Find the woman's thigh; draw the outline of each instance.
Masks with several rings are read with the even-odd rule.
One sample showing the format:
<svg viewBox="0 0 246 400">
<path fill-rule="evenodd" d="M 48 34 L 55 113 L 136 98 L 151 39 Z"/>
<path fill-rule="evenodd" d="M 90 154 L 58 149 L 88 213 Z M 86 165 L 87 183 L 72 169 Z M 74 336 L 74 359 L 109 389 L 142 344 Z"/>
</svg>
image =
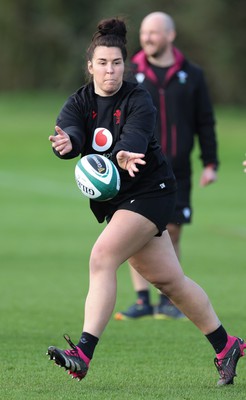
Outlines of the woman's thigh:
<svg viewBox="0 0 246 400">
<path fill-rule="evenodd" d="M 158 232 L 158 230 L 154 223 L 149 220 L 145 217 L 137 213 L 127 210 L 121 209 L 116 211 L 108 224 L 98 238 L 93 247 L 91 255 L 91 261 L 97 260 L 96 261 L 101 264 L 105 262 L 108 266 L 112 265 L 116 268 L 134 254 L 140 251 Z"/>
<path fill-rule="evenodd" d="M 167 230 L 163 232 L 162 237 L 154 237 L 144 246 L 140 250 L 130 257 L 129 261 L 134 268 L 146 279 L 151 282 L 154 283 L 175 284 L 173 283 L 178 284 L 182 282 L 184 278 L 184 274 L 177 257 Z"/>
</svg>

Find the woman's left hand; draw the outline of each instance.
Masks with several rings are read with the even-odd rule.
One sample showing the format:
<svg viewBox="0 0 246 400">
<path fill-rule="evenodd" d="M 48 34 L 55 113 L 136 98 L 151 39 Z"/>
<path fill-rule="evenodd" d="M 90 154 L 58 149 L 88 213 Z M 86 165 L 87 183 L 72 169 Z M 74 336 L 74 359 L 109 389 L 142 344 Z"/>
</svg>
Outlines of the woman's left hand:
<svg viewBox="0 0 246 400">
<path fill-rule="evenodd" d="M 140 153 L 135 153 L 122 150 L 118 152 L 116 156 L 118 164 L 122 169 L 127 170 L 129 174 L 131 177 L 135 177 L 135 173 L 140 171 L 139 170 L 136 165 L 137 164 L 145 165 L 147 163 L 142 159 L 146 156 L 145 155 Z"/>
</svg>

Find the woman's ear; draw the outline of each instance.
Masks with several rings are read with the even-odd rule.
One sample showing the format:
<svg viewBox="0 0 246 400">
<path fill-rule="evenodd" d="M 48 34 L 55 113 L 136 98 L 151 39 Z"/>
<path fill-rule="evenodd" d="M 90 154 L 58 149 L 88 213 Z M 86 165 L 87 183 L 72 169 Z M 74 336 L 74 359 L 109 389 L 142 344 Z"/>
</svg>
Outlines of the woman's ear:
<svg viewBox="0 0 246 400">
<path fill-rule="evenodd" d="M 93 74 L 93 68 L 91 60 L 90 62 L 89 60 L 87 64 L 88 71 L 92 76 Z"/>
</svg>

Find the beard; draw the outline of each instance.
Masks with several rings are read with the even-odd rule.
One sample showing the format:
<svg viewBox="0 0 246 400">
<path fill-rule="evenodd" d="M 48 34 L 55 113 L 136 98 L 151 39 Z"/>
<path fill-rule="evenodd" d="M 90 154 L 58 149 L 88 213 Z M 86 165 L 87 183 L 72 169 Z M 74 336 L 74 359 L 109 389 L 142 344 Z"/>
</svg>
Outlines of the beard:
<svg viewBox="0 0 246 400">
<path fill-rule="evenodd" d="M 157 59 L 164 55 L 166 51 L 168 47 L 168 45 L 166 44 L 161 45 L 163 46 L 157 46 L 153 43 L 151 42 L 147 42 L 142 46 L 147 56 L 151 56 L 153 58 Z"/>
</svg>

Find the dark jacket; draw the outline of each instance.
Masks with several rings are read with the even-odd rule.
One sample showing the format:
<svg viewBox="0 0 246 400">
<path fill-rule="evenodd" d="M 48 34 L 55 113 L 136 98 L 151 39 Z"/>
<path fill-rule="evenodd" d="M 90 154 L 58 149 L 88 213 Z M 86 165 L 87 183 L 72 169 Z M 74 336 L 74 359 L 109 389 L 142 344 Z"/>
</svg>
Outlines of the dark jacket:
<svg viewBox="0 0 246 400">
<path fill-rule="evenodd" d="M 170 161 L 177 179 L 178 178 L 189 177 L 191 171 L 190 156 L 194 143 L 195 135 L 198 136 L 200 147 L 200 156 L 204 166 L 211 164 L 216 168 L 218 165 L 214 115 L 203 72 L 201 68 L 189 62 L 178 49 L 173 48 L 175 63 L 168 70 L 162 83 L 159 83 L 156 75 L 147 60 L 143 50 L 140 51 L 133 56 L 131 60 L 132 64 L 132 71 L 137 81 L 142 83 L 143 87 L 148 90 L 158 111 L 157 123 L 155 133 L 157 139 L 161 145 L 163 151 Z"/>
</svg>

